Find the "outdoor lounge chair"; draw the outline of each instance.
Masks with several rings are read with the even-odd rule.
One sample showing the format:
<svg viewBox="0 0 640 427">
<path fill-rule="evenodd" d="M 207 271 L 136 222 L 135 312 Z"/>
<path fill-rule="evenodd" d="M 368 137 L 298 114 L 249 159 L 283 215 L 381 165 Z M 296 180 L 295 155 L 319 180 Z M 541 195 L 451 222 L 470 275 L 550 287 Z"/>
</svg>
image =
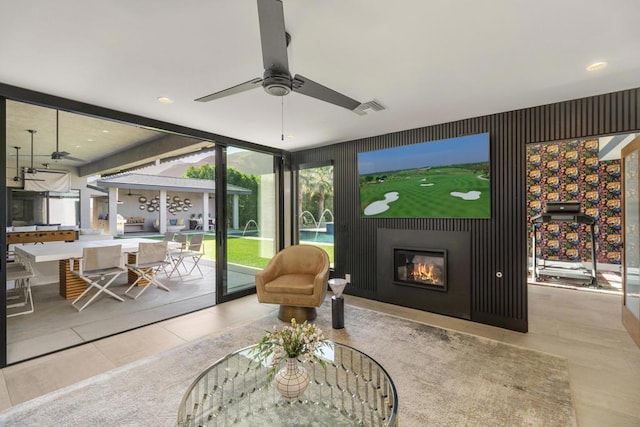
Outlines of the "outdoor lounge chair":
<svg viewBox="0 0 640 427">
<path fill-rule="evenodd" d="M 124 294 L 131 298 L 136 299 L 152 284 L 158 288 L 168 291 L 170 290 L 157 279 L 157 274 L 161 269 L 166 275 L 166 266 L 171 264 L 167 260 L 167 252 L 168 242 L 164 241 L 151 243 L 139 243 L 138 252 L 135 253 L 135 262 L 126 264 L 126 267 L 139 276 L 124 293 Z M 129 295 L 129 292 L 141 282 L 146 282 L 138 293 L 134 296 Z"/>
<path fill-rule="evenodd" d="M 88 286 L 71 304 L 80 312 L 96 299 L 103 292 L 107 294 L 121 302 L 125 301 L 107 288 L 123 273 L 127 271 L 122 265 L 122 245 L 111 245 L 113 246 L 91 247 L 83 249 L 83 257 L 76 260 L 72 260 L 70 271 L 86 282 Z M 76 304 L 84 298 L 93 288 L 97 289 L 96 293 L 81 306 L 77 308 Z M 77 264 L 78 270 L 74 269 Z M 104 281 L 109 277 L 108 281 Z"/>
<path fill-rule="evenodd" d="M 34 309 L 33 299 L 30 284 L 30 279 L 34 277 L 34 273 L 29 262 L 16 255 L 15 262 L 7 263 L 6 274 L 6 280 L 14 282 L 14 288 L 7 291 L 6 297 L 7 303 L 7 313 L 6 317 L 11 317 L 19 315 L 33 313 Z M 19 307 L 25 307 L 17 310 L 10 310 Z"/>
<path fill-rule="evenodd" d="M 190 275 L 196 268 L 199 272 L 202 278 L 203 274 L 198 264 L 204 253 L 204 247 L 203 242 L 204 236 L 202 233 L 193 235 L 186 248 L 173 252 L 172 255 L 173 268 L 169 276 L 170 276 L 176 271 L 182 280 L 182 275 L 178 267 L 182 266 L 186 270 L 186 275 Z M 184 262 L 188 259 L 194 263 L 188 271 Z"/>
</svg>

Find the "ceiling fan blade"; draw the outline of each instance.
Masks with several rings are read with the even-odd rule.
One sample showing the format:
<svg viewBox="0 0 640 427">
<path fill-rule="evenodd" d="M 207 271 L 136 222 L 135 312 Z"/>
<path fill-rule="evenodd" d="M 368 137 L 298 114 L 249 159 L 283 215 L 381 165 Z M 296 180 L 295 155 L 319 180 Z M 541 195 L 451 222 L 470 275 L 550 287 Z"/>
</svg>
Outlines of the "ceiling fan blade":
<svg viewBox="0 0 640 427">
<path fill-rule="evenodd" d="M 54 151 L 51 155 L 51 159 L 56 160 L 60 160 L 64 158 L 70 154 L 71 153 L 69 153 L 65 151 Z"/>
<path fill-rule="evenodd" d="M 237 85 L 215 93 L 196 99 L 194 101 L 202 102 L 206 102 L 224 97 L 235 94 L 247 91 L 257 87 L 260 87 L 262 82 L 262 78 L 256 78 L 251 80 Z"/>
<path fill-rule="evenodd" d="M 352 111 L 356 109 L 361 103 L 349 97 L 324 86 L 299 74 L 296 74 L 293 80 L 292 89 L 295 92 L 303 94 L 323 101 L 334 104 Z"/>
<path fill-rule="evenodd" d="M 283 4 L 281 0 L 258 0 L 257 5 L 261 39 L 264 70 L 277 70 L 289 75 L 286 34 L 284 20 Z"/>
<path fill-rule="evenodd" d="M 51 154 L 51 159 L 56 160 L 65 160 L 83 162 L 86 160 L 71 156 L 69 152 L 63 151 L 56 151 Z"/>
</svg>

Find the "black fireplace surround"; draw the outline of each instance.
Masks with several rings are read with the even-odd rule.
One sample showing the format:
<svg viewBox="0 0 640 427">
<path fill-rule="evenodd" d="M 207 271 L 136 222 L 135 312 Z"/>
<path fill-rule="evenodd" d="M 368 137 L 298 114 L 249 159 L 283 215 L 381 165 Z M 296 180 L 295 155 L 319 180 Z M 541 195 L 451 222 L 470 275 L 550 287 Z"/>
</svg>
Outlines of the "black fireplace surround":
<svg viewBox="0 0 640 427">
<path fill-rule="evenodd" d="M 435 313 L 466 319 L 471 319 L 471 285 L 470 236 L 468 232 L 461 232 L 418 230 L 405 230 L 377 228 L 377 288 L 379 298 L 383 301 Z M 433 268 L 441 268 L 445 284 L 438 284 L 422 266 L 423 272 L 419 272 L 419 277 L 414 276 L 402 281 L 405 270 L 398 267 L 408 266 L 415 270 L 415 264 L 422 264 L 425 257 L 429 257 L 438 264 Z M 434 260 L 441 257 L 441 261 Z"/>
</svg>

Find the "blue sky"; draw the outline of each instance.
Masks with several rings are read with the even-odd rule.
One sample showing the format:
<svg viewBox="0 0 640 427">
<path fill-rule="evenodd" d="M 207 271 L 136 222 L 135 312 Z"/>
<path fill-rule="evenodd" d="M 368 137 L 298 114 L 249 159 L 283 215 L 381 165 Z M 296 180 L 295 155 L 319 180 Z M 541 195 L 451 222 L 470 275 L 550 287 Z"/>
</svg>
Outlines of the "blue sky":
<svg viewBox="0 0 640 427">
<path fill-rule="evenodd" d="M 360 175 L 383 172 L 437 166 L 484 162 L 489 162 L 489 133 L 484 133 L 448 139 L 428 142 L 381 150 L 358 153 L 358 171 Z"/>
</svg>

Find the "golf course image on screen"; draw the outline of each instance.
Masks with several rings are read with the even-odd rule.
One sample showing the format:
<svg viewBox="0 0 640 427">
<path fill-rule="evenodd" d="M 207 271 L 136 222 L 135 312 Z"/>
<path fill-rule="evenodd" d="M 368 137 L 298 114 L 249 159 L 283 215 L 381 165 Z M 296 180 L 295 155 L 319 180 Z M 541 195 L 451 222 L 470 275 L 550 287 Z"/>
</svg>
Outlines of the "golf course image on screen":
<svg viewBox="0 0 640 427">
<path fill-rule="evenodd" d="M 382 218 L 491 218 L 489 134 L 483 133 L 380 150 L 358 153 L 358 164 L 361 217 Z"/>
</svg>

